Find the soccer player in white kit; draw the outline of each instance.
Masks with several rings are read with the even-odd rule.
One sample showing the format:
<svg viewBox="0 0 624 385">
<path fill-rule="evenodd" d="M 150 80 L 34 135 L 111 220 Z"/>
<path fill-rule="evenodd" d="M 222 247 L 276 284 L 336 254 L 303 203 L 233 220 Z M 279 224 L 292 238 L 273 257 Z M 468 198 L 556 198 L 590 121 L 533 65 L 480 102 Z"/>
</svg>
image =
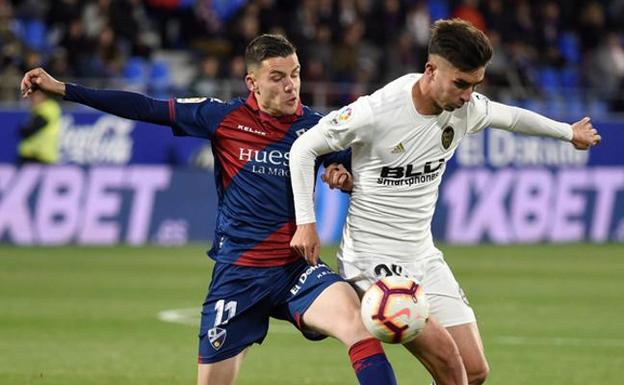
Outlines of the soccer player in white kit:
<svg viewBox="0 0 624 385">
<path fill-rule="evenodd" d="M 487 377 L 489 370 L 474 313 L 440 252 L 434 245 L 431 232 L 431 223 L 438 194 L 438 188 L 447 163 L 464 136 L 491 127 L 527 134 L 551 137 L 570 142 L 578 149 L 586 149 L 600 142 L 600 137 L 587 117 L 573 124 L 558 122 L 526 110 L 494 102 L 473 91 L 483 80 L 486 66 L 492 55 L 492 48 L 486 36 L 467 22 L 456 20 L 438 20 L 433 26 L 428 59 L 423 74 L 408 74 L 393 81 L 377 91 L 325 116 L 319 123 L 296 141 L 290 152 L 290 166 L 298 227 L 290 245 L 303 253 L 310 264 L 316 264 L 321 244 L 316 230 L 313 197 L 314 181 L 314 159 L 323 154 L 352 147 L 352 195 L 338 256 L 340 273 L 362 293 L 375 281 L 386 275 L 405 275 L 423 284 L 430 306 L 430 319 L 422 334 L 404 346 L 429 369 L 436 384 L 482 384 Z"/>
</svg>

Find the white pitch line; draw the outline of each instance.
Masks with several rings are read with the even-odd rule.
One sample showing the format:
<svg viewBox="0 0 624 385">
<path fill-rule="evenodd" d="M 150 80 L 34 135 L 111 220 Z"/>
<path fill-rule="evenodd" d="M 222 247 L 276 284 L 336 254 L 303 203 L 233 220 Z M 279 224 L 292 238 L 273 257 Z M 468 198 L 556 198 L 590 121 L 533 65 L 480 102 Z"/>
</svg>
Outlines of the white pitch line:
<svg viewBox="0 0 624 385">
<path fill-rule="evenodd" d="M 157 318 L 162 321 L 167 322 L 199 327 L 199 317 L 202 309 L 190 308 L 185 308 L 183 309 L 175 309 L 162 311 L 158 313 Z M 296 328 L 286 321 L 271 319 L 269 330 L 270 333 L 285 334 L 296 334 L 300 333 Z"/>
<path fill-rule="evenodd" d="M 200 310 L 193 308 L 188 308 L 186 309 L 174 309 L 170 310 L 162 311 L 158 313 L 157 318 L 162 321 L 167 322 L 176 323 L 193 326 L 199 326 L 199 318 Z"/>
<path fill-rule="evenodd" d="M 624 339 L 592 338 L 549 337 L 500 336 L 493 336 L 486 339 L 488 343 L 493 343 L 498 345 L 515 346 L 547 346 L 570 347 L 595 347 L 618 348 L 624 348 Z M 157 318 L 162 321 L 199 327 L 199 316 L 202 310 L 195 308 L 187 308 L 183 309 L 175 309 L 163 311 L 158 313 Z M 269 333 L 282 334 L 298 334 L 300 333 L 296 328 L 286 321 L 277 320 L 271 319 Z"/>
<path fill-rule="evenodd" d="M 585 347 L 589 346 L 594 347 L 624 348 L 624 339 L 615 339 L 583 338 L 557 337 L 532 337 L 510 336 L 495 336 L 490 339 L 495 343 L 502 345 L 546 346 Z"/>
</svg>

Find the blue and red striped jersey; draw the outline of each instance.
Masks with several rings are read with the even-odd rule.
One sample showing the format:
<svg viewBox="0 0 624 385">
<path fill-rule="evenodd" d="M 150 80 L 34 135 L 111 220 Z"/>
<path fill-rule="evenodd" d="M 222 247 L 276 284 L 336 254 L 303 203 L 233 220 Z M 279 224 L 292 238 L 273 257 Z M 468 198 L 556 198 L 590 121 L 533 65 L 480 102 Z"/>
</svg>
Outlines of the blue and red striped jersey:
<svg viewBox="0 0 624 385">
<path fill-rule="evenodd" d="M 210 140 L 215 161 L 215 175 L 218 197 L 218 208 L 213 245 L 208 255 L 216 261 L 246 266 L 278 266 L 288 264 L 299 258 L 288 246 L 296 228 L 289 169 L 289 151 L 296 138 L 317 123 L 321 115 L 300 104 L 295 115 L 275 117 L 260 111 L 255 96 L 251 93 L 247 99 L 239 98 L 226 102 L 213 98 L 173 99 L 169 100 L 169 114 L 174 134 L 202 137 Z M 346 164 L 350 163 L 350 151 L 328 155 L 318 160 L 326 165 L 335 162 Z"/>
</svg>

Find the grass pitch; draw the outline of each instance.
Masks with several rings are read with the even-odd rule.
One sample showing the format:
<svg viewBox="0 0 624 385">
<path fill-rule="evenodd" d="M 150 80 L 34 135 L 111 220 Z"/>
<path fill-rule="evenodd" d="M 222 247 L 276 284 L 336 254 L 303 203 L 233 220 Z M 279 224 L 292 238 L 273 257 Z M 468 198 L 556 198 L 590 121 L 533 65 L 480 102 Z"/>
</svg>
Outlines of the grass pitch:
<svg viewBox="0 0 624 385">
<path fill-rule="evenodd" d="M 74 247 L 50 248 L 28 248 L 0 246 L 0 385 L 14 385 L 195 384 L 197 329 L 197 317 L 209 281 L 212 263 L 204 254 L 205 246 L 173 248 L 141 247 L 92 248 Z M 552 385 L 622 384 L 624 360 L 624 245 L 576 245 L 554 246 L 517 246 L 441 247 L 477 314 L 491 368 L 490 384 L 521 385 L 547 384 Z M 345 350 L 337 341 L 308 342 L 285 323 L 275 321 L 264 344 L 252 348 L 246 359 L 237 385 L 319 384 L 356 384 Z M 399 346 L 385 345 L 400 384 L 429 384 L 429 378 L 418 362 Z M 162 311 L 185 308 L 172 314 L 182 316 L 176 324 L 158 319 Z M 333 265 L 333 248 L 323 250 L 324 259 Z"/>
</svg>

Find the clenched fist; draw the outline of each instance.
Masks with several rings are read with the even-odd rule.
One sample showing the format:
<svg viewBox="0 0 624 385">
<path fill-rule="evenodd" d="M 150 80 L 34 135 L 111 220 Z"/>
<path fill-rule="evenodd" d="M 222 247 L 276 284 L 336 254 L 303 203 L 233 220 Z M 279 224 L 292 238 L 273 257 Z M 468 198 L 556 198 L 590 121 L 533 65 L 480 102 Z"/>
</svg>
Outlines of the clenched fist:
<svg viewBox="0 0 624 385">
<path fill-rule="evenodd" d="M 20 86 L 22 97 L 26 98 L 34 91 L 38 89 L 48 94 L 63 96 L 65 95 L 65 83 L 59 81 L 54 78 L 43 69 L 39 67 L 26 72 L 22 80 Z"/>
<path fill-rule="evenodd" d="M 599 144 L 601 140 L 601 136 L 599 135 L 597 131 L 592 125 L 589 117 L 586 117 L 571 125 L 573 132 L 573 136 L 572 143 L 576 149 L 582 150 L 586 150 L 590 147 Z"/>
</svg>

